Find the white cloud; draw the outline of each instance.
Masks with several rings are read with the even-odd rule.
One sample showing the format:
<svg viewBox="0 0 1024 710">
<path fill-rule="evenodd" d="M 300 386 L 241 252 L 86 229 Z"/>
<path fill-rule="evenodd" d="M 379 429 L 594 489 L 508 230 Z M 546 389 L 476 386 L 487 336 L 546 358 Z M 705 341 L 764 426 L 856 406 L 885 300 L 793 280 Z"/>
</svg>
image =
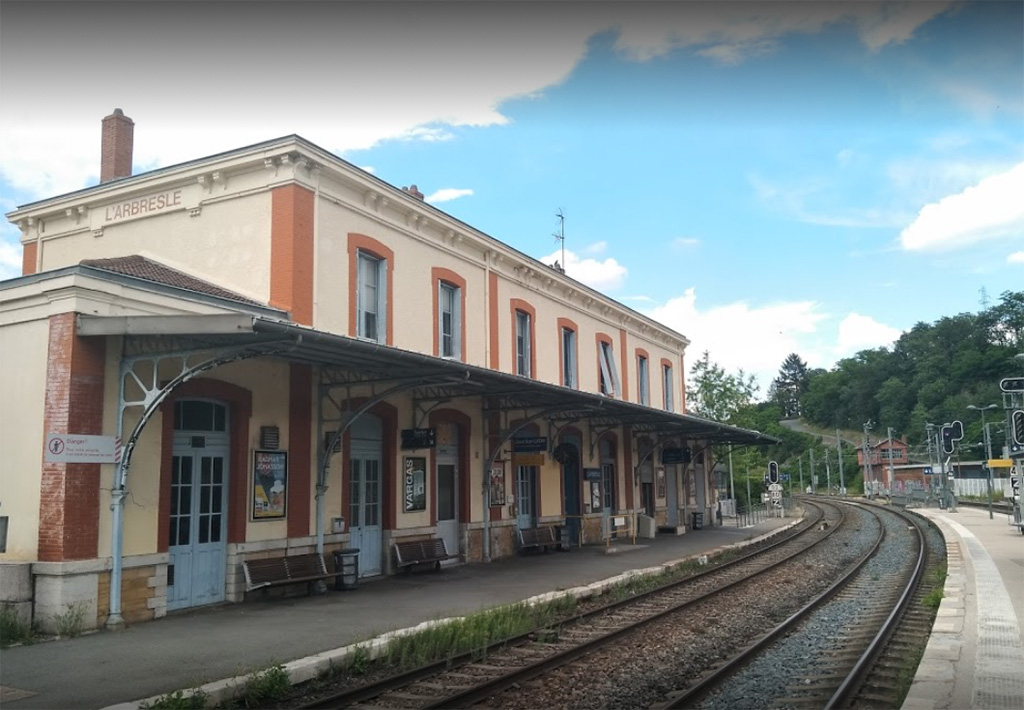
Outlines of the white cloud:
<svg viewBox="0 0 1024 710">
<path fill-rule="evenodd" d="M 582 258 L 567 248 L 564 252 L 565 261 L 562 265 L 567 275 L 599 291 L 608 291 L 620 288 L 624 283 L 628 270 L 614 259 L 610 257 L 600 261 L 592 258 Z M 541 262 L 550 265 L 562 259 L 562 250 L 560 249 L 552 254 L 539 258 Z"/>
<path fill-rule="evenodd" d="M 584 247 L 581 251 L 584 254 L 595 255 L 603 253 L 607 250 L 608 245 L 606 241 L 599 241 Z"/>
<path fill-rule="evenodd" d="M 742 369 L 748 375 L 754 375 L 760 388 L 759 397 L 765 397 L 783 362 L 790 353 L 797 353 L 812 368 L 831 368 L 839 359 L 853 355 L 860 350 L 891 345 L 902 334 L 899 330 L 857 313 L 851 313 L 840 321 L 836 331 L 836 318 L 821 311 L 818 303 L 811 301 L 776 302 L 759 305 L 737 302 L 704 309 L 698 307 L 695 289 L 689 288 L 684 294 L 656 307 L 643 309 L 645 314 L 685 335 L 691 342 L 686 354 L 690 364 L 707 349 L 712 360 L 731 375 Z"/>
<path fill-rule="evenodd" d="M 755 376 L 760 387 L 760 396 L 764 396 L 784 360 L 790 353 L 797 352 L 812 367 L 832 365 L 831 353 L 809 348 L 820 325 L 828 316 L 820 312 L 818 304 L 811 301 L 778 302 L 759 306 L 738 302 L 703 310 L 698 308 L 695 289 L 689 288 L 681 296 L 671 299 L 662 305 L 643 310 L 649 316 L 686 336 L 692 342 L 687 351 L 690 364 L 707 349 L 713 361 L 732 375 L 741 368 L 746 374 Z"/>
<path fill-rule="evenodd" d="M 830 212 L 808 207 L 809 203 L 829 201 L 831 193 L 837 192 L 822 178 L 808 178 L 795 185 L 784 185 L 773 182 L 751 173 L 748 180 L 757 198 L 763 202 L 767 208 L 804 223 L 834 227 L 879 228 L 896 228 L 907 223 L 909 215 L 888 207 L 849 208 L 842 211 Z"/>
<path fill-rule="evenodd" d="M 914 221 L 900 233 L 900 244 L 907 251 L 948 250 L 968 248 L 980 242 L 1003 237 L 1024 235 L 1024 173 L 1024 161 L 1005 172 L 987 177 L 976 184 L 923 207 Z"/>
<path fill-rule="evenodd" d="M 700 245 L 700 239 L 689 237 L 679 237 L 672 240 L 671 247 L 679 249 L 696 247 Z"/>
<path fill-rule="evenodd" d="M 850 313 L 839 323 L 836 353 L 837 358 L 849 356 L 861 350 L 891 345 L 902 334 L 900 330 L 884 324 L 868 316 L 864 316 L 856 313 Z"/>
<path fill-rule="evenodd" d="M 1007 263 L 1015 263 L 1024 264 L 1024 251 L 1020 251 L 1009 254 L 1007 258 Z"/>
<path fill-rule="evenodd" d="M 333 152 L 365 149 L 387 139 L 430 141 L 451 139 L 453 127 L 481 127 L 508 123 L 500 104 L 512 98 L 535 98 L 566 79 L 586 54 L 588 40 L 600 31 L 617 30 L 616 49 L 629 59 L 645 60 L 687 47 L 729 63 L 766 51 L 786 33 L 817 33 L 827 26 L 852 20 L 866 46 L 874 50 L 906 39 L 918 26 L 945 9 L 948 3 L 664 3 L 648 4 L 592 3 L 583 14 L 573 3 L 505 3 L 402 4 L 402 22 L 394 21 L 395 8 L 387 4 L 305 3 L 301 23 L 290 5 L 255 3 L 243 18 L 204 3 L 155 5 L 142 16 L 123 13 L 120 4 L 79 3 L 61 7 L 63 25 L 84 28 L 61 36 L 61 52 L 41 55 L 35 50 L 51 31 L 49 11 L 27 8 L 5 13 L 0 76 L 6 97 L 32 97 L 31 103 L 11 99 L 0 104 L 0 177 L 32 199 L 80 189 L 99 176 L 99 120 L 117 106 L 136 121 L 135 164 L 141 170 L 165 166 L 295 132 Z M 94 66 L 118 66 L 116 81 L 67 82 L 67 57 L 88 56 Z M 283 75 L 278 54 L 265 47 L 288 47 L 289 61 L 305 71 Z M 216 85 L 199 80 L 213 70 L 232 81 Z M 266 90 L 277 79 L 288 84 L 287 96 Z M 38 86 L 59 86 L 61 91 L 38 93 Z M 181 37 L 189 38 L 189 52 L 181 54 Z M 373 70 L 367 70 L 366 57 L 373 57 Z"/>
<path fill-rule="evenodd" d="M 697 46 L 700 54 L 731 64 L 771 51 L 776 39 L 791 33 L 814 34 L 831 25 L 852 21 L 862 42 L 870 51 L 877 51 L 891 44 L 897 44 L 909 39 L 917 28 L 949 7 L 950 2 L 881 3 L 876 2 L 820 2 L 816 3 L 670 3 L 645 5 L 643 14 L 625 23 L 615 47 L 635 60 L 642 61 L 667 54 L 674 49 Z"/>
<path fill-rule="evenodd" d="M 425 197 L 425 201 L 429 203 L 440 203 L 450 201 L 462 197 L 474 195 L 473 189 L 443 188 L 436 191 L 430 195 Z"/>
</svg>

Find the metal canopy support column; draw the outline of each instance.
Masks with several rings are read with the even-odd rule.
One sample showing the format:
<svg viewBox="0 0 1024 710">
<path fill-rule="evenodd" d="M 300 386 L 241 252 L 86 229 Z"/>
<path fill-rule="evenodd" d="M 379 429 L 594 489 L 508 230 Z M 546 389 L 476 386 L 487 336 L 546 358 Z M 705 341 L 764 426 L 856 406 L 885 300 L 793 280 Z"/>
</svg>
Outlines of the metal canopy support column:
<svg viewBox="0 0 1024 710">
<path fill-rule="evenodd" d="M 232 362 L 283 352 L 290 348 L 277 346 L 273 348 L 247 346 L 223 350 L 195 364 L 190 364 L 190 359 L 208 354 L 210 349 L 152 355 L 122 357 L 119 369 L 118 402 L 116 429 L 119 437 L 123 433 L 125 411 L 130 407 L 142 407 L 142 414 L 124 444 L 119 462 L 116 467 L 111 493 L 112 524 L 111 529 L 112 540 L 111 549 L 112 560 L 107 628 L 116 629 L 125 626 L 121 611 L 121 582 L 123 567 L 123 510 L 128 475 L 135 446 L 145 427 L 164 400 L 178 387 L 202 373 Z M 160 369 L 162 364 L 175 360 L 180 361 L 178 374 L 164 384 L 160 383 Z M 141 395 L 136 399 L 129 399 L 126 385 L 130 380 Z M 144 362 L 149 364 L 144 373 L 138 369 Z"/>
</svg>

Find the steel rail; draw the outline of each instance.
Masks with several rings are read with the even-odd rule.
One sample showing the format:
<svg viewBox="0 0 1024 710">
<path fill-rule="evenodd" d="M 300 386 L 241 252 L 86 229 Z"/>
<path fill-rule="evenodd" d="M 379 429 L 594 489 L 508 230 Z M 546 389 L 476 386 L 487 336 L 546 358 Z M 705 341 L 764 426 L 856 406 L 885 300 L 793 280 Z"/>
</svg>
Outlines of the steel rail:
<svg viewBox="0 0 1024 710">
<path fill-rule="evenodd" d="M 513 684 L 548 671 L 590 653 L 622 635 L 701 601 L 726 589 L 748 582 L 756 576 L 787 562 L 825 540 L 840 528 L 841 524 L 834 526 L 817 541 L 770 565 L 725 585 L 610 632 L 582 642 L 570 649 L 549 656 L 539 661 L 445 697 L 423 697 L 422 708 L 441 708 L 464 707 L 503 690 Z M 346 707 L 378 697 L 435 675 L 468 665 L 496 651 L 530 643 L 541 628 L 515 637 L 498 641 L 486 647 L 422 666 L 384 680 L 332 695 L 299 707 L 308 709 Z M 710 575 L 716 575 L 792 542 L 813 529 L 825 516 L 820 504 L 812 503 L 820 514 L 798 528 L 795 532 L 765 547 L 749 553 L 714 568 L 572 617 L 559 623 L 560 627 L 576 626 L 590 618 L 637 604 L 651 598 L 694 583 Z"/>
<path fill-rule="evenodd" d="M 748 663 L 767 646 L 806 618 L 809 614 L 841 592 L 853 579 L 860 570 L 877 551 L 885 538 L 885 527 L 879 518 L 879 535 L 871 547 L 847 573 L 827 589 L 758 640 L 705 676 L 669 702 L 657 706 L 657 710 L 675 710 L 692 707 L 715 687 L 720 684 L 741 667 Z M 878 514 L 871 512 L 878 519 Z"/>
<path fill-rule="evenodd" d="M 918 556 L 914 570 L 898 601 L 872 641 L 844 680 L 823 708 L 825 710 L 848 706 L 850 701 L 871 669 L 888 642 L 907 608 L 924 572 L 927 555 L 927 547 L 921 527 L 903 513 L 889 511 L 909 521 L 916 533 L 919 547 Z"/>
</svg>

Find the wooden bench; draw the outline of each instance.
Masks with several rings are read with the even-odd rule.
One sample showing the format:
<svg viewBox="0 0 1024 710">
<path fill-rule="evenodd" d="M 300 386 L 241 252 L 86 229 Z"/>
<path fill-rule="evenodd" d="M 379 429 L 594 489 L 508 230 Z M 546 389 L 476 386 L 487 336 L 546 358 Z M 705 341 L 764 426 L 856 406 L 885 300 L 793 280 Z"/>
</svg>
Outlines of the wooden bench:
<svg viewBox="0 0 1024 710">
<path fill-rule="evenodd" d="M 556 526 L 541 526 L 533 528 L 518 529 L 519 549 L 521 551 L 529 549 L 540 549 L 546 553 L 550 547 L 562 548 L 562 542 L 560 532 Z"/>
<path fill-rule="evenodd" d="M 406 573 L 410 572 L 413 567 L 421 565 L 432 564 L 435 570 L 439 570 L 441 561 L 446 560 L 453 556 L 448 552 L 445 541 L 441 538 L 431 538 L 431 539 L 411 541 L 400 541 L 393 544 L 397 568 L 403 568 Z"/>
<path fill-rule="evenodd" d="M 271 587 L 299 583 L 307 583 L 309 594 L 313 592 L 315 582 L 339 576 L 343 571 L 328 572 L 322 555 L 318 553 L 303 554 L 262 559 L 244 560 L 243 564 L 247 592 L 259 589 L 267 590 Z"/>
</svg>

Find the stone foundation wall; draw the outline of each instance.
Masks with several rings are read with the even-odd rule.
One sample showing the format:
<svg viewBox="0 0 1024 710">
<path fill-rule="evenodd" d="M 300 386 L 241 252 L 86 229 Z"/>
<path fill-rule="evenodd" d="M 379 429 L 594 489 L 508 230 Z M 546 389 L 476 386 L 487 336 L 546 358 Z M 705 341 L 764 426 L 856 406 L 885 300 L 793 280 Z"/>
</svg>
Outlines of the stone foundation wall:
<svg viewBox="0 0 1024 710">
<path fill-rule="evenodd" d="M 128 624 L 148 621 L 165 616 L 167 612 L 167 564 L 122 568 L 121 600 L 121 612 L 123 620 Z M 97 574 L 97 594 L 96 625 L 101 628 L 105 623 L 109 614 L 110 592 L 110 571 Z"/>
</svg>

